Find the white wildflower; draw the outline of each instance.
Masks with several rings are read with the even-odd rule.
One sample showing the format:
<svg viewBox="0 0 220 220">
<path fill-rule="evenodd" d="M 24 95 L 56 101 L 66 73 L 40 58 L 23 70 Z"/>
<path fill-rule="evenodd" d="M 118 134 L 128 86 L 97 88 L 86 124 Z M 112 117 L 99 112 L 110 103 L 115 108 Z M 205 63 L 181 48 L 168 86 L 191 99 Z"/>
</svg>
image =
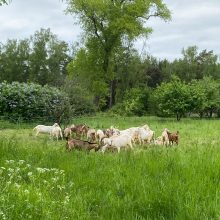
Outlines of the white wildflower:
<svg viewBox="0 0 220 220">
<path fill-rule="evenodd" d="M 16 184 L 18 183 L 15 183 L 15 187 L 19 189 L 21 186 L 22 185 Z"/>
<path fill-rule="evenodd" d="M 23 160 L 19 160 L 18 164 L 21 165 L 25 163 L 25 161 Z"/>
<path fill-rule="evenodd" d="M 26 194 L 29 194 L 29 190 L 25 189 L 27 190 L 24 190 L 25 195 Z"/>
<path fill-rule="evenodd" d="M 14 169 L 10 168 L 8 168 L 8 171 L 11 173 L 15 172 L 14 171 Z"/>
<path fill-rule="evenodd" d="M 32 176 L 33 173 L 32 172 L 28 172 L 27 176 L 28 174 L 28 176 Z"/>
</svg>

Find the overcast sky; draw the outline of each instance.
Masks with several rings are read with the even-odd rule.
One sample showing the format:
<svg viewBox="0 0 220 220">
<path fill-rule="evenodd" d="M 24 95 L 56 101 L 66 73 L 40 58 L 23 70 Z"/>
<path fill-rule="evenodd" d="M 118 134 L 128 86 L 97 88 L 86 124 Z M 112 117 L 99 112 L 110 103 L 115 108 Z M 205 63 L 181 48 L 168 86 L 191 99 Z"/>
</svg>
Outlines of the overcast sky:
<svg viewBox="0 0 220 220">
<path fill-rule="evenodd" d="M 150 35 L 148 39 L 141 39 L 135 44 L 140 51 L 145 47 L 145 52 L 161 59 L 166 58 L 170 60 L 181 57 L 181 49 L 190 46 L 197 45 L 201 51 L 203 49 L 213 50 L 215 54 L 220 55 L 220 0 L 183 0 L 179 1 L 175 0 L 165 0 L 165 2 L 172 13 L 172 20 L 169 22 L 165 22 L 159 19 L 151 19 L 148 24 L 153 28 L 154 32 Z M 18 39 L 29 38 L 33 33 L 41 28 L 50 28 L 53 33 L 57 35 L 60 40 L 64 40 L 70 43 L 79 40 L 80 28 L 74 24 L 74 20 L 71 16 L 64 13 L 65 5 L 61 0 L 14 0 L 8 5 L 0 6 L 0 42 L 4 42 L 8 39 Z"/>
</svg>

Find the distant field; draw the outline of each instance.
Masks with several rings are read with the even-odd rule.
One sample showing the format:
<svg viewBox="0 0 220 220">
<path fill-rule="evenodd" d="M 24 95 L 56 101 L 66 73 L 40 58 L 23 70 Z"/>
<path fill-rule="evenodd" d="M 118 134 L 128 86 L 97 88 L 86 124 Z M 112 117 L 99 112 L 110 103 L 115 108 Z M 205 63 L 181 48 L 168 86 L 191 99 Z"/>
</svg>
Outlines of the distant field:
<svg viewBox="0 0 220 220">
<path fill-rule="evenodd" d="M 173 131 L 180 130 L 180 145 L 172 147 L 150 146 L 136 146 L 134 151 L 123 151 L 119 154 L 109 152 L 105 154 L 92 152 L 88 153 L 75 151 L 65 152 L 65 141 L 51 141 L 46 134 L 35 137 L 32 130 L 35 124 L 13 124 L 0 120 L 0 219 L 114 219 L 132 219 L 220 219 L 220 120 L 197 120 L 187 119 L 177 122 L 173 119 L 164 119 L 153 117 L 137 117 L 113 118 L 101 116 L 96 117 L 85 117 L 73 119 L 73 124 L 85 123 L 94 128 L 106 128 L 114 125 L 120 129 L 147 124 L 156 132 L 156 136 L 159 136 L 165 127 Z"/>
</svg>

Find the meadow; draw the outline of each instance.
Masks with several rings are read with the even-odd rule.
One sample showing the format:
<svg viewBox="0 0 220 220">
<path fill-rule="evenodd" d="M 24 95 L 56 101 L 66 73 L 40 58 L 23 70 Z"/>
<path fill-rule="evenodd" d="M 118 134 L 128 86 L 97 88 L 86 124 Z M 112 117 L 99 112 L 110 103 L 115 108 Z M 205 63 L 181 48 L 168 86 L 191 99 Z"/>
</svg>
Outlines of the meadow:
<svg viewBox="0 0 220 220">
<path fill-rule="evenodd" d="M 54 141 L 49 139 L 47 135 L 34 136 L 32 129 L 37 124 L 13 124 L 6 121 L 0 121 L 0 219 L 104 219 L 124 219 L 128 220 L 139 219 L 220 219 L 220 120 L 208 120 L 184 119 L 177 123 L 174 119 L 151 117 L 113 117 L 98 116 L 94 117 L 85 117 L 72 119 L 74 124 L 85 123 L 94 128 L 106 128 L 114 125 L 120 129 L 147 124 L 156 132 L 156 136 L 159 136 L 165 127 L 173 131 L 180 130 L 180 145 L 169 147 L 149 145 L 143 146 L 135 146 L 134 150 L 122 151 L 118 154 L 109 152 L 103 154 L 99 152 L 83 152 L 77 151 L 65 152 L 65 141 Z"/>
</svg>

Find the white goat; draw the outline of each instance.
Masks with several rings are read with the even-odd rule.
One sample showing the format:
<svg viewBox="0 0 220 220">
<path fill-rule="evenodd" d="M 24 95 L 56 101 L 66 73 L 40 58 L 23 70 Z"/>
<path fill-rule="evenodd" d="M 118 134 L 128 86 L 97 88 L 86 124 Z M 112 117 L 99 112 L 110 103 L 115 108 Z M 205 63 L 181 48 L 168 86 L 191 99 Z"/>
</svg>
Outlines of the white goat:
<svg viewBox="0 0 220 220">
<path fill-rule="evenodd" d="M 165 146 L 169 145 L 169 140 L 167 132 L 168 130 L 166 127 L 162 133 L 162 137 L 163 145 L 167 145 Z"/>
<path fill-rule="evenodd" d="M 55 127 L 54 126 L 50 134 L 52 138 L 55 137 L 56 137 L 57 141 L 58 141 L 59 137 L 61 137 L 63 141 L 63 136 L 61 128 L 58 126 Z"/>
<path fill-rule="evenodd" d="M 74 128 L 76 126 L 73 124 L 69 127 L 65 128 L 64 133 L 64 137 L 68 137 L 71 136 L 72 132 L 71 128 Z"/>
<path fill-rule="evenodd" d="M 104 138 L 103 140 L 104 146 L 102 148 L 102 152 L 104 153 L 107 147 L 116 148 L 117 148 L 119 154 L 121 147 L 125 147 L 129 146 L 132 150 L 133 149 L 132 142 L 132 137 L 128 135 L 124 134 L 123 135 L 115 136 L 113 136 L 109 138 Z"/>
<path fill-rule="evenodd" d="M 154 142 L 155 145 L 163 145 L 163 138 L 164 137 L 160 136 L 159 137 L 158 136 Z"/>
<path fill-rule="evenodd" d="M 51 134 L 53 128 L 55 127 L 59 127 L 60 126 L 56 123 L 52 126 L 38 125 L 34 128 L 32 129 L 35 130 L 36 130 L 36 135 L 37 137 L 39 133 L 46 133 Z"/>
<path fill-rule="evenodd" d="M 100 144 L 101 142 L 101 140 L 105 137 L 106 137 L 103 131 L 99 129 L 96 131 L 96 139 L 97 139 Z"/>
</svg>

